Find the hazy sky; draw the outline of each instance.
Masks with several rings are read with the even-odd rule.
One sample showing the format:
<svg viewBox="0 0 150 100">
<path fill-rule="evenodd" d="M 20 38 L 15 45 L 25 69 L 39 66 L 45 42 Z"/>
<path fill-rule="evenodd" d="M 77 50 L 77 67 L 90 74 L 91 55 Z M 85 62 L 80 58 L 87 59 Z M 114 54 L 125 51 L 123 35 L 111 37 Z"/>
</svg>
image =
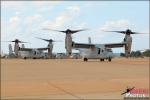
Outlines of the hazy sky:
<svg viewBox="0 0 150 100">
<path fill-rule="evenodd" d="M 8 41 L 13 40 L 17 38 L 23 41 L 30 42 L 30 43 L 24 45 L 27 47 L 31 47 L 35 48 L 42 47 L 46 47 L 47 43 L 41 40 L 36 39 L 35 37 L 39 37 L 49 39 L 51 38 L 55 40 L 62 40 L 62 42 L 58 42 L 54 43 L 54 52 L 65 52 L 65 34 L 57 32 L 52 31 L 42 30 L 44 28 L 59 29 L 57 30 L 75 29 L 87 28 L 90 30 L 73 34 L 73 41 L 77 42 L 88 43 L 88 37 L 92 37 L 92 43 L 114 43 L 123 41 L 124 35 L 117 33 L 106 33 L 101 30 L 125 30 L 128 28 L 132 29 L 132 31 L 142 32 L 145 33 L 149 33 L 149 1 L 56 1 L 58 2 L 50 1 L 2 1 L 1 6 L 1 41 Z M 132 46 L 132 50 L 140 50 L 149 48 L 149 34 L 142 35 L 132 35 L 133 41 Z M 1 42 L 1 48 L 3 52 L 8 52 L 8 45 L 9 43 L 5 42 Z M 113 49 L 114 52 L 124 52 L 124 48 L 120 48 L 118 49 Z M 13 45 L 15 43 L 11 43 Z"/>
</svg>

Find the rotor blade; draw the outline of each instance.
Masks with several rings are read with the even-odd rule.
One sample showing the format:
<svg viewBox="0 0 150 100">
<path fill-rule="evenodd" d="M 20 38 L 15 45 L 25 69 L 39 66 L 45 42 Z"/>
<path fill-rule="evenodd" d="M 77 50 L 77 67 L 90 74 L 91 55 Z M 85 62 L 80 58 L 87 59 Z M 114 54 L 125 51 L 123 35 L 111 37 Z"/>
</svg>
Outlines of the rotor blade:
<svg viewBox="0 0 150 100">
<path fill-rule="evenodd" d="M 40 39 L 46 41 L 50 41 L 47 39 L 45 39 L 37 37 L 35 38 Z"/>
<path fill-rule="evenodd" d="M 19 41 L 7 41 L 10 42 L 14 42 L 23 43 L 27 43 L 29 42 Z"/>
<path fill-rule="evenodd" d="M 48 30 L 55 31 L 59 32 L 66 33 L 66 31 L 55 30 L 46 28 L 43 28 L 43 30 Z"/>
<path fill-rule="evenodd" d="M 46 39 L 35 37 L 42 40 L 43 40 L 47 42 L 56 42 L 52 39 Z"/>
<path fill-rule="evenodd" d="M 89 29 L 80 29 L 78 30 L 71 30 L 72 33 L 76 33 L 81 31 L 85 31 Z"/>
<path fill-rule="evenodd" d="M 12 42 L 17 42 L 15 41 L 9 41 Z"/>
<path fill-rule="evenodd" d="M 19 41 L 21 40 L 17 41 L 13 40 L 15 41 L 0 41 L 3 42 L 15 42 L 24 43 L 28 43 L 30 42 Z"/>
<path fill-rule="evenodd" d="M 125 34 L 127 32 L 125 31 L 103 31 L 106 32 L 115 32 Z"/>
<path fill-rule="evenodd" d="M 59 40 L 55 40 L 52 42 L 64 42 L 60 40 Z"/>
<path fill-rule="evenodd" d="M 28 43 L 30 42 L 25 42 L 21 41 L 18 43 Z"/>
<path fill-rule="evenodd" d="M 131 32 L 131 34 L 149 34 L 147 33 L 143 33 L 135 32 Z"/>
<path fill-rule="evenodd" d="M 77 33 L 78 32 L 88 30 L 86 29 L 73 30 L 68 29 L 65 31 L 56 30 L 45 28 L 44 29 L 44 30 L 48 30 L 55 31 L 59 32 L 66 33 L 69 31 L 71 32 L 69 33 Z"/>
<path fill-rule="evenodd" d="M 11 41 L 0 41 L 3 42 L 13 42 Z"/>
<path fill-rule="evenodd" d="M 20 41 L 20 40 L 17 42 L 22 43 L 27 43 L 29 42 Z"/>
<path fill-rule="evenodd" d="M 17 42 L 15 41 L 0 41 L 3 42 Z"/>
</svg>

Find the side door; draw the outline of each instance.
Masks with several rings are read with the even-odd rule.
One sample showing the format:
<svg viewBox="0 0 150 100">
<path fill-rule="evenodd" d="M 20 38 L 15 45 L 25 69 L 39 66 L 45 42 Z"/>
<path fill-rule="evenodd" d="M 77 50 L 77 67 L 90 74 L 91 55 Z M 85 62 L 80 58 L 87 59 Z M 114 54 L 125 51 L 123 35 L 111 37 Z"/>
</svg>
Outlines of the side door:
<svg viewBox="0 0 150 100">
<path fill-rule="evenodd" d="M 98 48 L 97 53 L 99 56 L 101 53 L 101 48 Z"/>
</svg>

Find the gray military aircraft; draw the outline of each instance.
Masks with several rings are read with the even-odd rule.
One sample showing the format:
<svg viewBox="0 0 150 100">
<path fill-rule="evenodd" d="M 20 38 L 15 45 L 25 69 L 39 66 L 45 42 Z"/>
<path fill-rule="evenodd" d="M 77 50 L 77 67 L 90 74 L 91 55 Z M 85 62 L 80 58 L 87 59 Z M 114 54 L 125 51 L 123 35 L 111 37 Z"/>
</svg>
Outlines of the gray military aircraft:
<svg viewBox="0 0 150 100">
<path fill-rule="evenodd" d="M 46 56 L 44 52 L 42 51 L 50 49 L 48 47 L 44 48 L 21 48 L 20 46 L 19 51 L 20 57 L 25 58 L 23 59 L 31 58 L 36 59 L 43 58 L 47 58 L 47 54 Z"/>
<path fill-rule="evenodd" d="M 66 34 L 65 40 L 65 44 L 66 52 L 68 56 L 71 56 L 72 52 L 72 34 L 82 31 L 88 30 L 86 29 L 72 30 L 68 29 L 64 31 L 56 30 L 55 30 L 44 28 L 44 30 L 50 30 L 64 33 Z"/>
<path fill-rule="evenodd" d="M 125 53 L 126 57 L 129 57 L 131 50 L 132 40 L 132 36 L 131 38 L 130 34 L 141 34 L 137 32 L 133 32 L 129 29 L 125 30 L 127 31 L 105 31 L 108 32 L 116 32 L 120 33 L 125 34 L 125 36 L 123 42 L 118 43 L 102 44 L 92 44 L 90 40 L 89 42 L 91 43 L 85 44 L 81 43 L 77 43 L 73 42 L 72 45 L 72 46 L 74 49 L 78 49 L 79 50 L 82 57 L 84 61 L 88 61 L 88 59 L 101 59 L 99 60 L 104 61 L 104 59 L 108 59 L 108 61 L 112 61 L 110 60 L 114 57 L 113 56 L 112 48 L 124 47 L 125 49 Z"/>
<path fill-rule="evenodd" d="M 14 52 L 10 43 L 9 46 L 9 58 L 25 58 L 23 59 L 32 58 L 34 59 L 39 58 L 44 58 L 45 56 L 46 55 L 42 52 L 45 50 L 46 50 L 50 49 L 48 47 L 44 48 L 25 48 L 24 44 L 22 44 L 22 47 L 19 46 L 19 43 L 28 43 L 29 42 L 25 42 L 18 40 L 20 39 L 16 39 L 12 41 L 5 41 L 8 42 L 15 42 L 14 48 Z"/>
<path fill-rule="evenodd" d="M 20 48 L 19 51 L 20 57 L 25 59 L 30 58 L 37 59 L 42 58 L 46 58 L 47 57 L 43 51 L 49 49 L 47 48 Z"/>
<path fill-rule="evenodd" d="M 15 43 L 14 46 L 14 50 L 13 52 L 12 46 L 13 45 L 9 44 L 9 53 L 8 57 L 11 58 L 18 58 L 19 56 L 19 47 L 20 49 L 19 43 L 28 43 L 26 42 L 21 41 L 18 39 L 16 39 L 12 41 L 3 41 L 6 42 L 14 42 Z M 24 44 L 21 45 L 24 46 Z"/>
<path fill-rule="evenodd" d="M 48 47 L 47 45 L 48 49 L 48 58 L 54 58 L 55 54 L 54 56 L 52 52 L 53 50 L 53 42 L 61 42 L 57 40 L 58 41 L 51 39 L 45 39 L 37 37 L 35 37 L 42 40 L 48 42 Z"/>
</svg>

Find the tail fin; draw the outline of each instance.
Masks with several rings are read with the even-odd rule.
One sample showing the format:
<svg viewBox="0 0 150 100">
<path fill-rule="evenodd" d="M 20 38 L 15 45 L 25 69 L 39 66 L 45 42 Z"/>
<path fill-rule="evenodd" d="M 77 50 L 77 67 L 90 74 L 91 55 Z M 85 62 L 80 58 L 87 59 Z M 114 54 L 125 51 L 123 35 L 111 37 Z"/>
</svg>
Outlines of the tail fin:
<svg viewBox="0 0 150 100">
<path fill-rule="evenodd" d="M 9 44 L 9 54 L 13 54 L 12 46 L 13 45 Z"/>
<path fill-rule="evenodd" d="M 22 44 L 22 48 L 25 48 L 25 46 L 26 45 Z"/>
<path fill-rule="evenodd" d="M 88 37 L 88 43 L 91 44 L 91 37 Z"/>
</svg>

